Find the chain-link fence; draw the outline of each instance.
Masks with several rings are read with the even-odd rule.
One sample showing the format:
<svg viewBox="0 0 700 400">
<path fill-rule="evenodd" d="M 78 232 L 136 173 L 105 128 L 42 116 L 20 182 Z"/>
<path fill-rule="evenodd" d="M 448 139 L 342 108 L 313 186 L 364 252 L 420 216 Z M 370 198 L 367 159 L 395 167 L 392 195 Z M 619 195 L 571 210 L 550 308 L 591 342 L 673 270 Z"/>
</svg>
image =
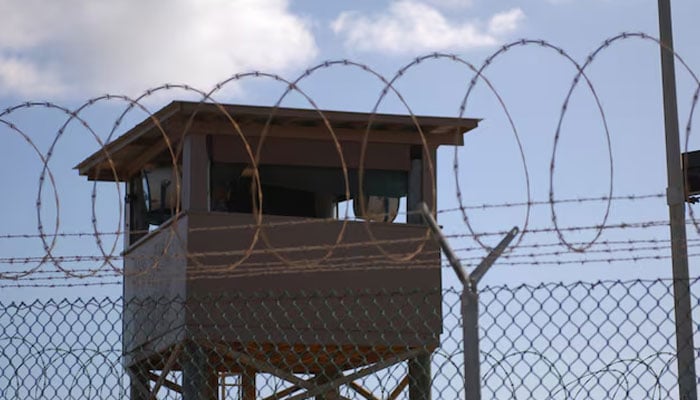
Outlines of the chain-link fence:
<svg viewBox="0 0 700 400">
<path fill-rule="evenodd" d="M 460 292 L 452 290 L 404 290 L 396 291 L 309 292 L 301 293 L 272 292 L 201 299 L 139 299 L 124 304 L 121 299 L 99 299 L 0 304 L 0 399 L 176 399 L 338 399 L 448 399 L 465 398 Z M 486 287 L 480 293 L 480 325 L 482 398 L 491 399 L 657 399 L 678 398 L 672 280 L 637 281 Z M 698 281 L 691 281 L 694 320 L 698 318 Z"/>
</svg>

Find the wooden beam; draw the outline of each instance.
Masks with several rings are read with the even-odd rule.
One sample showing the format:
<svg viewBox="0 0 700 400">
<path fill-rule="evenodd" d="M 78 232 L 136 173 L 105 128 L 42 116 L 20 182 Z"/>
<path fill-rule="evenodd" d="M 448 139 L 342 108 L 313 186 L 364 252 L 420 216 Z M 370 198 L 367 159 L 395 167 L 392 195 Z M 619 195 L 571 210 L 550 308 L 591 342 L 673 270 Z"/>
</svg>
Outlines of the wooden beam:
<svg viewBox="0 0 700 400">
<path fill-rule="evenodd" d="M 167 379 L 163 379 L 162 387 L 163 386 L 178 393 L 182 393 L 182 386 L 174 382 Z M 160 376 L 154 373 L 150 372 L 147 373 L 148 378 L 154 381 L 156 381 Z"/>
<path fill-rule="evenodd" d="M 366 133 L 366 129 L 350 129 L 333 127 L 332 133 L 324 126 L 300 127 L 293 127 L 271 126 L 264 137 L 292 138 L 298 140 L 332 140 L 333 134 L 338 141 L 362 142 Z M 369 130 L 368 143 L 414 144 L 419 145 L 423 143 L 418 132 L 387 131 Z M 236 137 L 241 137 L 228 120 L 224 121 L 207 121 L 194 121 L 191 135 L 230 135 Z M 463 145 L 463 139 L 462 132 L 449 134 L 432 134 L 423 130 L 427 144 L 434 146 L 441 145 L 450 145 L 459 146 Z M 246 138 L 261 137 L 264 126 L 255 124 L 240 127 L 243 134 Z"/>
<path fill-rule="evenodd" d="M 231 349 L 226 346 L 218 344 L 212 344 L 209 346 L 219 354 L 229 357 L 261 372 L 269 373 L 287 381 L 303 388 L 311 388 L 313 384 L 291 373 L 264 362 L 256 359 L 246 354 Z"/>
<path fill-rule="evenodd" d="M 394 400 L 398 398 L 398 397 L 404 390 L 408 385 L 409 383 L 409 375 L 406 375 L 399 383 L 396 388 L 392 391 L 387 399 L 388 400 Z"/>
<path fill-rule="evenodd" d="M 182 349 L 182 344 L 178 343 L 174 348 L 172 352 L 168 358 L 162 370 L 160 375 L 157 379 L 153 388 L 150 393 L 149 400 L 155 400 L 158 391 L 163 384 L 166 379 L 167 374 L 168 374 L 174 365 Z"/>
<path fill-rule="evenodd" d="M 146 150 L 140 153 L 138 157 L 129 160 L 129 165 L 124 167 L 123 177 L 120 173 L 120 178 L 127 179 L 139 173 L 143 168 L 147 164 L 154 158 L 163 152 L 172 150 L 171 159 L 175 157 L 174 163 L 179 165 L 177 158 L 181 156 L 179 153 L 181 140 L 178 138 L 172 138 L 167 129 L 166 130 L 166 134 L 168 134 L 168 141 L 163 138 Z M 168 142 L 170 145 L 170 150 L 168 147 Z"/>
<path fill-rule="evenodd" d="M 188 116 L 194 113 L 201 116 L 224 118 L 230 117 L 238 121 L 247 119 L 263 123 L 273 116 L 272 124 L 291 123 L 304 125 L 313 124 L 323 124 L 322 114 L 330 124 L 359 125 L 364 128 L 371 117 L 374 125 L 394 125 L 412 127 L 414 123 L 410 115 L 402 114 L 387 114 L 377 113 L 373 114 L 358 112 L 322 110 L 306 109 L 280 107 L 276 108 L 267 107 L 225 104 L 219 105 L 211 103 L 191 102 L 180 102 L 182 112 Z M 414 116 L 422 126 L 431 127 L 440 132 L 445 129 L 462 127 L 467 130 L 475 128 L 479 124 L 480 119 L 431 116 Z"/>
<path fill-rule="evenodd" d="M 256 370 L 252 368 L 244 368 L 241 374 L 241 385 L 242 393 L 241 400 L 255 400 L 256 396 L 256 382 L 255 380 Z"/>
<path fill-rule="evenodd" d="M 209 161 L 207 156 L 206 143 L 206 137 L 198 135 L 190 135 L 185 138 L 183 152 L 181 191 L 182 210 L 187 211 L 198 211 L 207 212 L 209 208 L 209 190 L 208 167 Z"/>
<path fill-rule="evenodd" d="M 320 372 L 316 375 L 315 384 L 322 386 L 327 383 L 330 383 L 343 376 L 342 370 L 332 368 Z M 315 400 L 338 400 L 341 398 L 340 394 L 339 385 L 334 385 L 329 387 L 321 393 L 316 394 Z"/>
<path fill-rule="evenodd" d="M 182 397 L 183 400 L 216 400 L 218 397 L 218 374 L 214 366 L 210 363 L 208 349 L 202 344 L 195 342 L 187 342 L 185 353 L 186 357 L 182 357 L 182 382 L 183 380 Z"/>
<path fill-rule="evenodd" d="M 406 222 L 409 224 L 414 224 L 419 225 L 423 223 L 423 219 L 420 213 L 420 205 L 423 201 L 424 192 L 423 187 L 423 160 L 420 158 L 410 158 L 410 168 L 408 176 L 408 183 L 407 206 L 406 204 L 407 210 Z"/>
<path fill-rule="evenodd" d="M 148 376 L 149 372 L 141 364 L 137 364 L 126 369 L 130 379 L 130 399 L 135 400 L 146 400 L 150 394 L 150 390 L 148 386 Z"/>
<path fill-rule="evenodd" d="M 73 168 L 78 170 L 80 175 L 86 175 L 88 171 L 94 168 L 106 158 L 104 153 L 115 154 L 139 139 L 153 129 L 157 129 L 152 118 L 149 117 L 121 136 L 107 144 L 101 149 L 94 153 L 75 167 Z M 174 102 L 156 112 L 153 116 L 161 124 L 180 112 L 181 103 Z"/>
<path fill-rule="evenodd" d="M 286 400 L 299 400 L 308 398 L 325 392 L 329 389 L 343 385 L 388 367 L 392 365 L 418 356 L 426 351 L 424 348 L 415 348 L 385 359 L 365 368 L 350 374 L 342 376 L 330 382 L 316 386 L 312 389 L 306 392 L 291 397 Z"/>
<path fill-rule="evenodd" d="M 425 351 L 408 360 L 409 380 L 409 400 L 431 400 L 431 374 L 430 353 Z"/>
<path fill-rule="evenodd" d="M 374 396 L 371 392 L 362 386 L 357 383 L 353 381 L 348 384 L 348 386 L 363 397 L 368 400 L 379 400 L 378 398 Z"/>
<path fill-rule="evenodd" d="M 294 385 L 277 392 L 270 396 L 266 397 L 261 400 L 278 400 L 291 394 L 298 391 L 303 389 L 302 387 L 295 385 Z"/>
</svg>

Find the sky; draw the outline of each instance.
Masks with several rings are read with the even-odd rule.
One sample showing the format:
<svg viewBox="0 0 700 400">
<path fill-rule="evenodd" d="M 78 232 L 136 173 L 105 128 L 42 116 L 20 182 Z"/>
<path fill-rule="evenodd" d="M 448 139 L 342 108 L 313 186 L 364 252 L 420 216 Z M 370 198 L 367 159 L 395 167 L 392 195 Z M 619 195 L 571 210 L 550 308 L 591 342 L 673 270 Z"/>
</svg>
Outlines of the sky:
<svg viewBox="0 0 700 400">
<path fill-rule="evenodd" d="M 486 254 L 480 243 L 492 247 L 513 225 L 537 230 L 518 239 L 519 248 L 494 266 L 483 282 L 490 285 L 584 280 L 670 277 L 667 216 L 664 194 L 666 186 L 659 52 L 656 42 L 635 36 L 613 41 L 594 57 L 585 72 L 594 90 L 583 82 L 573 91 L 562 118 L 562 107 L 578 69 L 563 53 L 582 65 L 599 45 L 623 32 L 658 36 L 657 2 L 645 0 L 405 0 L 393 1 L 175 0 L 167 2 L 127 0 L 121 2 L 0 0 L 0 15 L 5 15 L 0 43 L 0 110 L 31 101 L 47 101 L 70 110 L 104 94 L 137 97 L 164 84 L 185 84 L 205 91 L 237 74 L 263 70 L 291 80 L 327 60 L 350 60 L 389 78 L 418 57 L 435 53 L 457 56 L 426 59 L 408 69 L 395 84 L 410 110 L 393 95 L 385 96 L 377 111 L 457 117 L 474 75 L 468 64 L 476 68 L 505 45 L 515 43 L 490 61 L 482 79 L 469 92 L 464 116 L 483 119 L 478 129 L 466 135 L 465 146 L 457 150 L 458 170 L 454 168 L 455 149 L 441 149 L 438 155 L 439 222 L 468 267 L 474 265 Z M 93 188 L 71 168 L 146 116 L 137 110 L 118 120 L 127 103 L 115 99 L 97 102 L 80 115 L 91 129 L 74 122 L 61 131 L 66 113 L 39 104 L 2 114 L 0 180 L 6 189 L 0 214 L 0 270 L 9 276 L 33 267 L 58 277 L 52 264 L 39 264 L 48 244 L 56 256 L 120 254 L 121 238 L 103 234 L 101 250 L 91 232 L 114 232 L 119 224 L 119 203 L 124 191 L 111 184 L 97 184 L 93 206 Z M 319 108 L 371 112 L 384 86 L 380 79 L 353 64 L 322 67 L 298 85 Z M 700 68 L 700 33 L 696 21 L 700 6 L 692 0 L 673 1 L 675 49 L 691 70 Z M 230 82 L 214 95 L 217 101 L 244 104 L 273 105 L 286 88 L 285 84 L 268 78 L 248 77 Z M 120 285 L 39 288 L 25 287 L 34 283 L 62 284 L 68 280 L 0 282 L 7 285 L 0 290 L 0 301 L 45 296 L 119 295 Z M 677 61 L 679 117 L 683 145 L 697 83 Z M 551 178 L 554 199 L 587 199 L 611 195 L 645 197 L 631 200 L 591 201 L 560 202 L 553 208 L 562 237 L 555 232 L 550 206 L 495 206 L 533 201 L 547 203 Z M 153 112 L 171 100 L 198 98 L 193 93 L 171 88 L 147 95 L 142 104 Z M 82 232 L 88 235 L 45 239 L 15 237 L 36 234 L 38 225 L 48 234 Z M 282 106 L 311 107 L 305 97 L 295 93 L 282 100 Z M 632 224 L 620 229 L 566 231 L 567 227 Z M 468 226 L 458 208 L 458 185 L 464 206 L 492 205 L 468 210 Z M 52 174 L 39 188 L 43 162 L 46 158 Z M 32 264 L 9 263 L 9 259 L 39 257 Z M 699 238 L 694 224 L 688 225 L 689 242 Z M 698 276 L 697 258 L 690 257 L 691 276 Z M 585 253 L 571 251 L 563 242 L 578 243 L 571 247 L 588 247 Z M 692 129 L 688 149 L 700 148 Z M 543 40 L 540 44 L 517 44 L 520 39 Z M 66 268 L 86 266 L 84 262 L 65 263 Z M 456 283 L 445 269 L 445 285 Z M 554 137 L 560 123 L 559 139 L 554 152 Z M 495 233 L 474 238 L 472 233 Z M 111 276 L 102 283 L 119 281 Z"/>
</svg>

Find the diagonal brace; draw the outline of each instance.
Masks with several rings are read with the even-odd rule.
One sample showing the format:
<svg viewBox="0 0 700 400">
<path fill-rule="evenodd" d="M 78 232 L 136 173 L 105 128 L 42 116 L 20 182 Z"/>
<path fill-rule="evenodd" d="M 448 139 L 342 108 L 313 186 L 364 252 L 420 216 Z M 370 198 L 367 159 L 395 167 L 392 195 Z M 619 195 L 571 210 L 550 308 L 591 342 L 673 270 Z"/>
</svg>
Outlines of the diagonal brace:
<svg viewBox="0 0 700 400">
<path fill-rule="evenodd" d="M 388 367 L 391 365 L 414 357 L 425 352 L 425 348 L 419 347 L 385 359 L 361 370 L 338 378 L 330 382 L 316 386 L 312 389 L 298 395 L 289 398 L 288 400 L 298 400 L 305 399 L 323 393 L 328 390 L 348 383 Z"/>
</svg>

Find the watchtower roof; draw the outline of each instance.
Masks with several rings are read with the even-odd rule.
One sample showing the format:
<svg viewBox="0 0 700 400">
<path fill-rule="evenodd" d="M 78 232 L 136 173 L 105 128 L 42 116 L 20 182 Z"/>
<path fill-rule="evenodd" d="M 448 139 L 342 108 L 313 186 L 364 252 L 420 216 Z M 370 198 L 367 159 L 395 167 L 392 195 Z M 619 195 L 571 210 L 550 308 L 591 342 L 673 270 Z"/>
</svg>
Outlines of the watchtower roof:
<svg viewBox="0 0 700 400">
<path fill-rule="evenodd" d="M 179 101 L 173 101 L 119 137 L 91 155 L 75 167 L 80 175 L 87 176 L 89 180 L 124 181 L 135 174 L 144 164 L 157 157 L 171 156 L 164 133 L 168 138 L 173 150 L 177 155 L 178 144 L 185 135 L 193 134 L 204 135 L 238 135 L 232 120 L 238 125 L 246 138 L 260 137 L 265 125 L 269 124 L 266 137 L 278 137 L 299 140 L 332 140 L 333 136 L 325 124 L 326 120 L 339 142 L 363 142 L 371 120 L 368 143 L 388 143 L 416 145 L 424 145 L 419 131 L 424 134 L 426 143 L 431 146 L 448 145 L 462 146 L 464 134 L 477 127 L 480 119 L 426 116 L 416 116 L 393 114 L 375 114 L 354 112 L 255 106 Z"/>
</svg>

